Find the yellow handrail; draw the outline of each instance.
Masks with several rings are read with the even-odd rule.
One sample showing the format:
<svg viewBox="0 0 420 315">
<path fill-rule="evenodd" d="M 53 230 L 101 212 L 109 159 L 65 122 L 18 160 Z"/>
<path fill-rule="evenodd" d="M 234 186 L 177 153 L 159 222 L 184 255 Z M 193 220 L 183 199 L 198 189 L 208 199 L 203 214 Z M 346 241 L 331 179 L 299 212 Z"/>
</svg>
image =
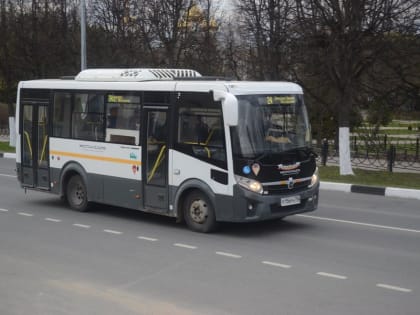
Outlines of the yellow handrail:
<svg viewBox="0 0 420 315">
<path fill-rule="evenodd" d="M 28 146 L 31 158 L 31 160 L 33 155 L 32 150 L 31 143 L 29 133 L 26 131 L 24 131 L 25 138 L 28 144 Z"/>
<path fill-rule="evenodd" d="M 212 127 L 211 131 L 210 131 L 205 143 L 203 144 L 208 145 L 208 142 L 209 144 L 211 138 L 213 134 L 215 129 L 213 128 Z"/>
<path fill-rule="evenodd" d="M 155 173 L 157 169 L 160 165 L 163 160 L 164 156 L 164 151 L 166 147 L 166 145 L 163 145 L 157 157 L 153 167 L 147 179 L 148 184 L 149 183 L 155 174 Z"/>
<path fill-rule="evenodd" d="M 48 141 L 48 135 L 45 135 L 44 138 L 42 151 L 40 161 L 44 161 L 46 149 L 47 139 Z"/>
</svg>

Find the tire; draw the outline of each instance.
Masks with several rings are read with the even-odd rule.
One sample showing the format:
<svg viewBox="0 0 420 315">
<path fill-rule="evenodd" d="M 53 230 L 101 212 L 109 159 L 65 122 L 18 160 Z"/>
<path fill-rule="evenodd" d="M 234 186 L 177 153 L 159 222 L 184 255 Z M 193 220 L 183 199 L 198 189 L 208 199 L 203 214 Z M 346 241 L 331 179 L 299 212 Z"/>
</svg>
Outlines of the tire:
<svg viewBox="0 0 420 315">
<path fill-rule="evenodd" d="M 214 209 L 213 205 L 209 199 L 205 194 L 197 190 L 193 190 L 187 197 L 184 204 L 184 218 L 189 228 L 194 231 L 204 233 L 208 233 L 213 231 L 216 229 L 217 225 Z"/>
<path fill-rule="evenodd" d="M 66 191 L 66 199 L 68 204 L 72 209 L 77 210 L 83 212 L 88 211 L 89 205 L 86 186 L 83 180 L 80 175 L 73 175 L 70 179 L 67 184 Z"/>
</svg>

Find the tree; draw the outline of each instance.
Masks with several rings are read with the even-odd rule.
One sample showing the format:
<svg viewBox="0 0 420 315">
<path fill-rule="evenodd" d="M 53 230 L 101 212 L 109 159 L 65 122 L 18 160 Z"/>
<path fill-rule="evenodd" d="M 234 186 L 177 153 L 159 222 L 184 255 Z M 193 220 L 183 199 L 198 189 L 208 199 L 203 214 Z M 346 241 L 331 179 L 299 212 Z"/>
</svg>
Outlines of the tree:
<svg viewBox="0 0 420 315">
<path fill-rule="evenodd" d="M 263 80 L 271 80 L 288 79 L 290 74 L 291 62 L 291 53 L 290 48 L 293 37 L 295 18 L 295 4 L 294 0 L 244 0 L 237 3 L 238 16 L 237 18 L 240 24 L 242 43 L 247 46 L 249 52 L 247 62 L 250 71 L 256 79 Z"/>
<path fill-rule="evenodd" d="M 357 103 L 358 96 L 363 86 L 363 76 L 376 64 L 376 60 L 382 56 L 388 47 L 385 37 L 393 31 L 400 33 L 404 31 L 401 25 L 413 23 L 414 17 L 418 16 L 418 0 L 331 0 L 327 1 L 321 0 L 296 0 L 298 17 L 300 24 L 301 39 L 307 44 L 314 57 L 306 56 L 306 63 L 315 60 L 324 67 L 322 71 L 327 83 L 331 86 L 337 96 L 337 100 L 334 105 L 338 116 L 339 129 L 340 171 L 342 175 L 353 174 L 350 159 L 350 152 L 349 131 L 351 114 Z"/>
</svg>

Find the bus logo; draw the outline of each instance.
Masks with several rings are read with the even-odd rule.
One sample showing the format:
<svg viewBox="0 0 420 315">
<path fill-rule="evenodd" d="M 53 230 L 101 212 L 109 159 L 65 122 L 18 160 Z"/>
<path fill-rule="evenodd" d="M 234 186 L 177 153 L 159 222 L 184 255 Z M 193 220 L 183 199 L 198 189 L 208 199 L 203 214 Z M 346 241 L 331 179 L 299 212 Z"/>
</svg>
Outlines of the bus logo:
<svg viewBox="0 0 420 315">
<path fill-rule="evenodd" d="M 277 166 L 280 171 L 280 174 L 283 175 L 296 175 L 300 173 L 300 168 L 299 170 L 300 162 L 296 162 L 298 163 L 287 165 L 280 164 L 278 165 Z"/>
<path fill-rule="evenodd" d="M 289 177 L 288 180 L 288 189 L 292 189 L 294 186 L 294 181 L 292 177 Z"/>
</svg>

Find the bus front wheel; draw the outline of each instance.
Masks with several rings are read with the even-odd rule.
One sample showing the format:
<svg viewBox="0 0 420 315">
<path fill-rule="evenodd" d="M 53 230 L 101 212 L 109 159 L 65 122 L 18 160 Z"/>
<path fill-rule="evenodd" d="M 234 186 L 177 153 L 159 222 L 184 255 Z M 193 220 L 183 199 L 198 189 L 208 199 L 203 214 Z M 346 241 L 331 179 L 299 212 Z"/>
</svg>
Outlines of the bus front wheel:
<svg viewBox="0 0 420 315">
<path fill-rule="evenodd" d="M 71 208 L 79 211 L 84 212 L 88 210 L 89 203 L 87 197 L 87 191 L 86 186 L 83 180 L 80 175 L 73 175 L 68 182 L 66 192 L 66 198 L 68 203 Z"/>
<path fill-rule="evenodd" d="M 211 202 L 207 196 L 203 193 L 197 190 L 193 190 L 187 197 L 185 201 L 184 210 L 184 217 L 188 227 L 194 231 L 206 233 L 210 232 L 216 229 L 217 225 L 214 209 Z"/>
</svg>

